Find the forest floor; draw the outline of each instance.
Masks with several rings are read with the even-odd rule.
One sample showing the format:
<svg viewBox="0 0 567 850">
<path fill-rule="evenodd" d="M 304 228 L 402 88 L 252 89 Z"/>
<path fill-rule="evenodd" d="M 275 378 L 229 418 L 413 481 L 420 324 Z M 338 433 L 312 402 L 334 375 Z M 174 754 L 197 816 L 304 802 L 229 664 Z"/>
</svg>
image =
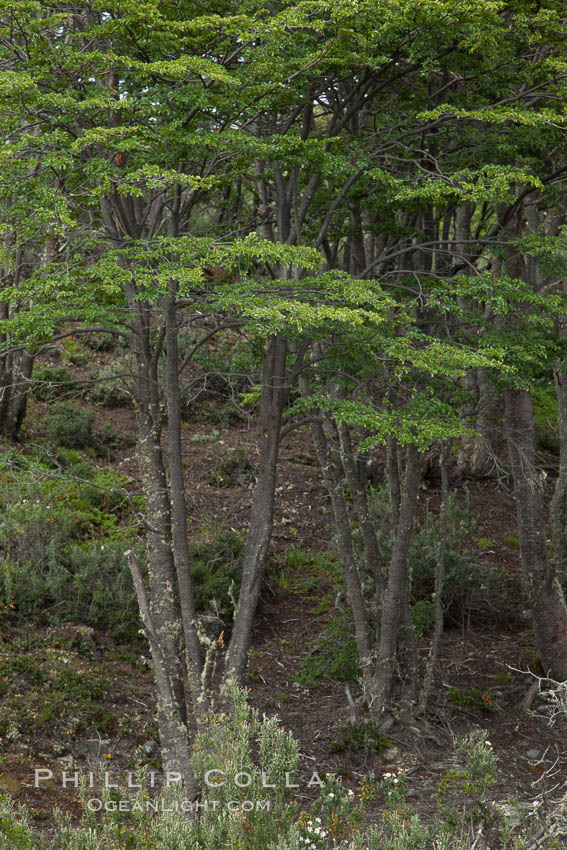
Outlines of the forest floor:
<svg viewBox="0 0 567 850">
<path fill-rule="evenodd" d="M 277 714 L 300 743 L 303 776 L 308 778 L 313 771 L 337 773 L 356 793 L 365 774 L 407 770 L 411 805 L 428 818 L 437 813 L 435 790 L 443 774 L 454 764 L 450 743 L 473 729 L 486 729 L 498 759 L 497 781 L 491 793 L 492 800 L 533 800 L 546 784 L 555 795 L 567 784 L 566 718 L 551 723 L 545 698 L 531 691 L 536 680 L 526 671 L 538 669 L 532 630 L 523 608 L 513 500 L 506 481 L 462 482 L 454 485 L 457 501 L 475 518 L 477 581 L 485 584 L 482 606 L 472 607 L 463 621 L 446 623 L 428 715 L 408 729 L 394 727 L 387 732 L 391 746 L 380 754 L 370 746 L 353 747 L 345 731 L 351 718 L 344 687 L 347 682 L 355 700 L 360 696 L 354 663 L 348 654 L 349 635 L 340 632 L 340 623 L 348 620 L 347 604 L 332 564 L 333 530 L 328 501 L 308 432 L 292 431 L 282 445 L 272 552 L 256 622 L 248 676 L 251 703 L 267 715 Z M 50 828 L 54 806 L 77 816 L 81 810 L 77 788 L 61 786 L 60 773 L 85 772 L 101 765 L 120 772 L 153 762 L 155 734 L 152 675 L 144 658 L 149 654 L 143 640 L 121 644 L 97 628 L 87 628 L 81 622 L 53 625 L 5 606 L 0 616 L 0 647 L 11 703 L 21 699 L 21 714 L 29 720 L 1 740 L 0 789 L 27 806 L 38 828 Z M 190 527 L 196 534 L 207 528 L 242 533 L 246 528 L 253 487 L 248 468 L 257 466 L 257 432 L 241 417 L 229 425 L 194 418 L 185 423 L 183 445 Z M 45 686 L 34 685 L 33 669 L 46 670 L 54 659 L 77 674 L 68 681 L 69 700 L 51 704 L 40 726 L 34 720 L 45 708 Z M 134 433 L 134 415 L 131 407 L 92 405 L 96 430 L 107 426 L 120 435 Z M 110 464 L 136 481 L 137 473 L 131 446 L 114 451 Z M 437 508 L 440 494 L 433 481 L 420 494 L 420 524 Z M 21 450 L 42 436 L 36 425 L 46 404 L 31 400 L 28 431 Z M 54 778 L 34 788 L 34 768 L 51 768 Z M 76 684 L 83 673 L 100 684 L 90 694 Z M 431 638 L 427 630 L 419 639 L 420 659 L 425 663 Z M 27 659 L 14 679 L 17 658 Z M 240 459 L 231 467 L 222 462 L 232 456 Z M 0 687 L 0 704 L 8 698 Z M 310 793 L 301 785 L 298 796 Z"/>
</svg>

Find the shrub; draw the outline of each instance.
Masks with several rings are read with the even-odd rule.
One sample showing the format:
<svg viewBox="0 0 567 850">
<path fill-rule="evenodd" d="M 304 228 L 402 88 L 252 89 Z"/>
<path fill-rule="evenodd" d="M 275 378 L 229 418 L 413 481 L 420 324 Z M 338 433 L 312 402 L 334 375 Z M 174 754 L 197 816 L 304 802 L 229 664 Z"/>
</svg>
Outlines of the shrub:
<svg viewBox="0 0 567 850">
<path fill-rule="evenodd" d="M 255 478 L 253 469 L 246 456 L 245 452 L 241 447 L 237 447 L 233 452 L 231 452 L 218 461 L 214 469 L 205 476 L 206 480 L 215 487 L 223 488 L 240 487 L 246 487 L 253 482 Z"/>
<path fill-rule="evenodd" d="M 31 383 L 32 390 L 36 399 L 43 401 L 50 401 L 58 399 L 67 394 L 77 393 L 81 385 L 76 381 L 68 368 L 63 366 L 53 366 L 42 364 L 35 366 Z"/>
<path fill-rule="evenodd" d="M 33 562 L 6 561 L 0 577 L 0 600 L 16 605 L 20 612 L 40 615 L 50 623 L 77 622 L 105 628 L 115 639 L 124 640 L 136 639 L 139 626 L 137 601 L 124 555 L 124 543 L 115 543 L 82 545 L 76 544 L 64 545 L 60 539 L 48 542 L 43 553 Z"/>
<path fill-rule="evenodd" d="M 558 407 L 554 388 L 551 382 L 543 385 L 537 385 L 533 387 L 531 393 L 533 405 L 534 421 L 536 428 L 536 445 L 542 450 L 554 454 L 558 454 L 560 446 L 557 432 L 558 416 Z"/>
<path fill-rule="evenodd" d="M 219 616 L 227 615 L 230 620 L 234 608 L 233 599 L 237 598 L 241 572 L 241 561 L 245 545 L 242 537 L 234 532 L 220 532 L 195 544 L 191 550 L 191 574 L 194 588 L 196 609 L 200 612 L 214 611 Z M 234 584 L 234 594 L 230 589 Z"/>
<path fill-rule="evenodd" d="M 339 753 L 347 751 L 358 753 L 362 752 L 366 755 L 373 754 L 380 756 L 392 746 L 390 740 L 384 735 L 373 725 L 369 723 L 355 723 L 343 725 L 339 728 L 337 739 L 332 742 L 329 749 L 331 753 Z"/>
<path fill-rule="evenodd" d="M 94 383 L 92 383 L 89 394 L 92 399 L 101 404 L 108 407 L 124 406 L 132 402 L 131 395 L 118 375 L 131 371 L 131 367 L 123 358 L 119 358 L 111 367 L 95 372 L 92 376 Z"/>
<path fill-rule="evenodd" d="M 194 766 L 202 782 L 207 770 L 218 770 L 222 764 L 224 784 L 209 788 L 204 783 L 198 818 L 186 818 L 180 792 L 174 789 L 152 790 L 144 773 L 138 777 L 142 787 L 134 794 L 124 788 L 106 787 L 101 773 L 98 787 L 82 789 L 82 822 L 73 828 L 69 816 L 54 812 L 55 827 L 43 835 L 32 828 L 25 809 L 0 796 L 0 849 L 13 850 L 135 850 L 139 848 L 193 850 L 374 850 L 423 850 L 430 847 L 471 850 L 475 836 L 484 835 L 486 846 L 526 850 L 537 847 L 546 850 L 563 846 L 567 820 L 560 802 L 543 806 L 495 803 L 489 799 L 498 761 L 482 730 L 455 742 L 455 768 L 446 772 L 437 786 L 438 816 L 426 825 L 407 803 L 411 777 L 400 771 L 362 777 L 358 798 L 333 775 L 322 776 L 319 794 L 308 809 L 300 810 L 285 777 L 294 783 L 299 760 L 298 743 L 274 718 L 262 718 L 246 704 L 246 694 L 233 691 L 234 705 L 230 715 L 209 716 L 195 743 Z M 364 827 L 364 802 L 377 797 L 382 800 L 379 823 Z M 100 817 L 89 810 L 88 799 L 100 800 Z M 246 788 L 233 781 L 238 773 L 246 777 Z M 269 807 L 254 806 L 254 801 L 269 802 Z"/>
<path fill-rule="evenodd" d="M 127 545 L 123 538 L 131 533 L 123 530 L 120 523 L 129 519 L 132 505 L 125 487 L 129 480 L 108 469 L 95 467 L 77 458 L 72 450 L 64 450 L 68 473 L 87 482 L 65 478 L 60 472 L 54 477 L 52 469 L 36 459 L 19 455 L 17 464 L 10 453 L 0 465 L 0 557 L 3 567 L 0 571 L 0 604 L 16 604 L 23 613 L 40 613 L 50 622 L 78 620 L 87 624 L 103 626 L 118 638 L 132 637 L 138 632 L 137 606 L 128 568 L 123 553 Z"/>
<path fill-rule="evenodd" d="M 88 410 L 79 408 L 66 402 L 58 402 L 53 405 L 44 418 L 47 433 L 50 440 L 54 445 L 69 448 L 88 448 L 94 446 L 95 442 L 92 414 Z"/>
<path fill-rule="evenodd" d="M 116 346 L 116 336 L 107 332 L 108 333 L 92 334 L 87 334 L 83 336 L 83 344 L 90 349 L 94 351 L 100 351 L 105 352 L 113 350 Z"/>
<path fill-rule="evenodd" d="M 322 628 L 320 634 L 309 644 L 310 654 L 299 663 L 300 671 L 295 678 L 302 684 L 309 686 L 317 685 L 321 679 L 327 678 L 353 684 L 357 682 L 361 674 L 358 652 L 354 635 L 354 628 L 350 613 L 337 609 Z"/>
<path fill-rule="evenodd" d="M 478 549 L 478 537 L 475 520 L 470 514 L 467 504 L 460 506 L 455 497 L 451 497 L 448 506 L 448 534 L 446 539 L 444 581 L 442 597 L 445 622 L 450 625 L 463 627 L 474 620 L 484 623 L 500 615 L 506 604 L 506 576 L 503 570 L 487 569 L 474 557 Z M 411 595 L 416 600 L 412 612 L 412 619 L 417 630 L 422 633 L 432 625 L 432 604 L 441 537 L 440 521 L 436 516 L 428 514 L 421 525 L 415 528 L 410 543 L 408 559 L 411 573 Z M 384 488 L 378 488 L 369 496 L 373 511 L 377 518 L 379 544 L 386 564 L 392 554 L 393 536 L 390 527 L 390 509 Z M 356 530 L 354 536 L 360 548 L 360 535 Z"/>
</svg>

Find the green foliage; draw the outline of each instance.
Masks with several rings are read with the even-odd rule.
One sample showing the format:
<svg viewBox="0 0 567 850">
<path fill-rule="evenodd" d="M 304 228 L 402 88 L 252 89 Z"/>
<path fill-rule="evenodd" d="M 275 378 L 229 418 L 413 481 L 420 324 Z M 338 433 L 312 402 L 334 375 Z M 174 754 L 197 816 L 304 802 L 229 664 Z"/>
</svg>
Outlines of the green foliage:
<svg viewBox="0 0 567 850">
<path fill-rule="evenodd" d="M 536 445 L 542 450 L 558 454 L 560 446 L 557 432 L 558 414 L 557 400 L 553 385 L 544 385 L 540 384 L 533 387 L 531 391 L 535 427 L 536 425 Z"/>
<path fill-rule="evenodd" d="M 39 363 L 34 369 L 31 385 L 35 398 L 41 401 L 52 401 L 67 395 L 75 395 L 79 389 L 80 385 L 74 377 L 70 370 L 64 366 L 53 366 Z"/>
<path fill-rule="evenodd" d="M 77 669 L 70 663 L 72 656 L 68 653 L 43 647 L 33 655 L 15 656 L 6 649 L 0 655 L 1 696 L 3 701 L 3 710 L 0 719 L 0 736 L 14 741 L 24 734 L 32 734 L 49 726 L 51 732 L 60 733 L 64 730 L 67 738 L 72 734 L 85 729 L 85 724 L 92 724 L 101 730 L 109 728 L 113 722 L 113 715 L 100 704 L 106 691 L 105 676 L 103 672 L 84 667 Z"/>
<path fill-rule="evenodd" d="M 122 530 L 121 523 L 131 520 L 132 503 L 125 488 L 129 481 L 112 470 L 82 461 L 76 450 L 65 450 L 66 468 L 47 466 L 41 461 L 15 452 L 7 454 L 0 465 L 1 496 L 0 545 L 0 598 L 5 604 L 15 604 L 22 613 L 33 613 L 45 617 L 49 622 L 76 621 L 105 627 L 118 638 L 133 638 L 138 630 L 137 604 L 124 554 L 129 533 Z"/>
<path fill-rule="evenodd" d="M 229 427 L 235 424 L 241 420 L 242 415 L 233 403 L 220 404 L 214 401 L 208 401 L 199 403 L 198 411 L 199 419 L 207 421 L 215 425 L 220 425 L 224 427 Z"/>
<path fill-rule="evenodd" d="M 205 445 L 218 442 L 220 435 L 219 431 L 217 429 L 213 429 L 211 433 L 198 434 L 194 434 L 191 438 L 191 442 L 197 443 L 201 445 Z"/>
<path fill-rule="evenodd" d="M 432 601 L 427 599 L 418 601 L 411 606 L 410 612 L 413 625 L 416 635 L 421 636 L 429 632 L 433 628 L 435 621 L 435 607 Z"/>
<path fill-rule="evenodd" d="M 95 380 L 89 391 L 89 395 L 94 401 L 107 407 L 112 407 L 125 406 L 131 403 L 131 398 L 130 394 L 123 384 L 118 376 L 129 370 L 121 358 L 117 358 L 111 366 L 96 371 L 91 377 Z"/>
<path fill-rule="evenodd" d="M 34 831 L 26 810 L 0 795 L 0 847 L 4 850 L 118 850 L 189 848 L 196 850 L 306 850 L 423 850 L 430 847 L 464 850 L 470 846 L 469 836 L 481 829 L 494 846 L 526 850 L 535 842 L 545 850 L 559 847 L 556 838 L 564 834 L 560 807 L 546 806 L 534 817 L 534 807 L 501 803 L 489 805 L 489 792 L 495 782 L 496 755 L 482 730 L 454 742 L 456 767 L 446 772 L 437 786 L 439 816 L 426 824 L 408 805 L 408 792 L 412 779 L 401 770 L 361 778 L 359 799 L 332 774 L 320 778 L 323 784 L 309 809 L 301 811 L 288 784 L 302 781 L 296 776 L 299 760 L 297 741 L 272 718 L 262 718 L 236 695 L 232 714 L 207 716 L 204 730 L 196 737 L 195 764 L 202 781 L 207 770 L 218 771 L 209 776 L 210 786 L 204 785 L 202 800 L 218 800 L 217 805 L 200 809 L 200 818 L 188 818 L 181 808 L 181 794 L 175 789 L 151 789 L 146 771 L 136 779 L 143 786 L 137 791 L 106 788 L 101 774 L 94 788 L 81 792 L 83 812 L 79 826 L 72 826 L 68 816 L 55 812 L 55 827 L 47 834 Z M 382 794 L 384 802 L 379 822 L 365 827 L 365 802 Z M 102 809 L 100 819 L 87 809 L 88 798 L 101 799 Z M 269 802 L 269 807 L 243 808 L 248 800 Z M 251 778 L 246 788 L 233 782 L 237 773 Z M 233 811 L 227 811 L 226 802 L 234 800 Z M 122 811 L 117 803 L 124 799 Z"/>
<path fill-rule="evenodd" d="M 474 557 L 478 542 L 475 519 L 470 515 L 468 504 L 461 506 L 453 496 L 448 505 L 448 533 L 445 543 L 445 573 L 442 597 L 445 624 L 463 626 L 475 621 L 484 623 L 500 616 L 506 597 L 504 572 L 494 569 L 488 569 Z M 433 595 L 435 591 L 435 580 L 441 537 L 440 523 L 438 518 L 428 513 L 424 522 L 414 530 L 409 546 L 409 562 L 411 569 L 411 594 L 416 601 L 412 607 L 412 619 L 418 632 L 422 633 L 432 626 L 434 621 Z M 374 488 L 370 493 L 370 502 L 373 513 L 377 516 L 379 542 L 385 559 L 390 558 L 394 539 L 389 528 L 390 507 L 388 503 L 386 488 Z M 355 533 L 355 540 L 359 540 L 359 535 Z"/>
<path fill-rule="evenodd" d="M 451 825 L 455 829 L 468 826 L 487 816 L 486 802 L 489 789 L 494 785 L 497 762 L 497 758 L 485 730 L 475 730 L 463 738 L 454 742 L 455 751 L 462 765 L 445 773 L 438 785 L 437 799 L 447 826 Z"/>
<path fill-rule="evenodd" d="M 360 665 L 354 633 L 354 628 L 350 614 L 345 611 L 336 610 L 323 626 L 318 636 L 309 643 L 309 654 L 299 663 L 299 672 L 296 677 L 297 681 L 306 686 L 317 686 L 322 679 L 338 680 L 352 684 L 357 682 L 361 674 Z"/>
<path fill-rule="evenodd" d="M 78 622 L 105 628 L 110 635 L 120 640 L 131 640 L 137 637 L 139 626 L 137 603 L 124 555 L 124 543 L 90 544 L 67 544 L 56 538 L 55 542 L 49 542 L 35 562 L 5 561 L 0 576 L 0 598 L 15 605 L 22 614 L 36 614 L 51 623 Z M 31 559 L 35 548 L 33 544 L 28 547 L 27 557 Z"/>
<path fill-rule="evenodd" d="M 240 584 L 241 562 L 244 551 L 244 539 L 234 532 L 219 531 L 194 544 L 191 549 L 191 575 L 194 589 L 196 609 L 200 612 L 213 611 L 218 614 L 229 615 L 233 612 L 234 600 L 238 595 L 237 590 Z"/>
<path fill-rule="evenodd" d="M 83 717 L 95 724 L 100 731 L 107 731 L 113 725 L 113 715 L 98 704 L 106 691 L 104 674 L 90 670 L 78 671 L 66 665 L 55 668 L 45 690 L 40 710 L 34 721 L 34 725 L 39 728 L 45 724 L 52 724 L 58 721 L 65 724 L 71 712 L 80 712 Z"/>
<path fill-rule="evenodd" d="M 87 362 L 90 358 L 89 352 L 79 343 L 75 337 L 69 336 L 63 342 L 61 356 L 64 361 L 76 365 L 81 365 Z"/>
<path fill-rule="evenodd" d="M 77 407 L 66 402 L 56 402 L 50 408 L 44 418 L 44 422 L 48 437 L 54 445 L 69 448 L 89 448 L 95 446 L 94 423 L 92 415 L 87 409 Z"/>
<path fill-rule="evenodd" d="M 375 754 L 381 757 L 387 749 L 392 747 L 391 741 L 384 735 L 372 724 L 361 722 L 362 723 L 348 724 L 344 725 L 339 728 L 337 738 L 330 745 L 329 749 L 331 753 L 339 753 L 347 751 L 354 753 Z"/>
<path fill-rule="evenodd" d="M 220 406 L 219 401 L 233 400 L 241 393 L 260 380 L 262 348 L 258 341 L 232 337 L 228 335 L 224 338 L 217 339 L 214 345 L 203 346 L 196 351 L 192 359 L 193 368 L 198 373 L 189 375 L 185 379 L 182 373 L 180 389 L 183 407 L 190 412 L 195 411 L 201 419 L 205 418 L 214 424 L 233 424 L 239 417 L 233 403 Z M 197 343 L 194 335 L 189 337 L 182 333 L 179 340 L 181 358 Z"/>
<path fill-rule="evenodd" d="M 450 702 L 459 707 L 465 708 L 477 711 L 490 712 L 498 711 L 498 705 L 493 694 L 489 691 L 476 688 L 461 690 L 452 686 L 449 690 L 449 698 Z"/>
<path fill-rule="evenodd" d="M 217 462 L 213 470 L 209 472 L 205 475 L 205 480 L 209 482 L 212 486 L 220 488 L 247 487 L 254 482 L 255 478 L 253 467 L 248 460 L 245 451 L 240 447 L 236 447 L 231 453 L 227 454 Z"/>
<path fill-rule="evenodd" d="M 291 546 L 281 559 L 274 562 L 272 569 L 275 582 L 280 591 L 292 593 L 302 598 L 318 599 L 318 603 L 320 607 L 319 613 L 328 608 L 332 601 L 330 595 L 326 595 L 321 599 L 321 589 L 328 589 L 330 593 L 338 585 L 342 586 L 342 577 L 340 567 L 335 557 L 328 552 L 312 552 Z"/>
</svg>

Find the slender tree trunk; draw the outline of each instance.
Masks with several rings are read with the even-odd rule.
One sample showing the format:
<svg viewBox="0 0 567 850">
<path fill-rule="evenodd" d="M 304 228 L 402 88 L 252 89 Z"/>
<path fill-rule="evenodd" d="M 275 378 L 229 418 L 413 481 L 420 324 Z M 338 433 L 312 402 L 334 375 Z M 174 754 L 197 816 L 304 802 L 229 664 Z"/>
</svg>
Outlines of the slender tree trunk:
<svg viewBox="0 0 567 850">
<path fill-rule="evenodd" d="M 555 566 L 548 557 L 544 516 L 543 481 L 534 464 L 534 427 L 531 397 L 528 391 L 508 389 L 505 393 L 507 436 L 511 471 L 513 479 L 523 576 L 532 616 L 536 644 L 545 672 L 558 681 L 567 681 L 567 613 L 561 588 L 556 576 Z"/>
<path fill-rule="evenodd" d="M 191 747 L 185 721 L 180 716 L 178 699 L 172 687 L 170 662 L 163 650 L 161 639 L 157 632 L 144 582 L 135 553 L 128 551 L 126 553 L 139 605 L 141 617 L 149 641 L 158 694 L 158 722 L 164 771 L 173 780 L 171 774 L 176 773 L 182 781 L 185 796 L 191 800 L 196 797 L 198 788 L 197 780 L 191 766 Z"/>
<path fill-rule="evenodd" d="M 442 597 L 444 583 L 446 548 L 448 532 L 448 511 L 449 489 L 448 463 L 449 447 L 445 444 L 441 450 L 439 461 L 441 473 L 440 536 L 440 540 L 435 579 L 434 600 L 434 609 L 435 615 L 433 635 L 418 704 L 418 713 L 421 714 L 425 712 L 433 684 L 440 640 L 443 630 L 443 619 L 444 615 Z"/>
<path fill-rule="evenodd" d="M 392 436 L 388 435 L 387 440 L 387 466 L 388 480 L 390 495 L 392 518 L 392 526 L 394 534 L 396 534 L 399 524 L 401 497 L 401 491 L 400 476 L 398 460 L 398 447 L 396 441 Z"/>
<path fill-rule="evenodd" d="M 202 662 L 200 641 L 197 629 L 193 589 L 190 572 L 190 558 L 188 537 L 184 474 L 182 462 L 181 421 L 181 411 L 179 381 L 179 360 L 177 327 L 176 288 L 172 283 L 170 296 L 165 305 L 164 311 L 166 323 L 166 359 L 168 427 L 167 436 L 170 498 L 172 514 L 172 527 L 173 549 L 186 658 L 186 672 L 193 709 L 197 713 L 205 695 L 201 693 L 201 684 Z"/>
<path fill-rule="evenodd" d="M 406 451 L 406 472 L 400 508 L 399 520 L 384 598 L 377 660 L 373 676 L 372 691 L 370 706 L 374 717 L 380 718 L 388 705 L 392 688 L 397 653 L 396 649 L 398 625 L 403 598 L 408 586 L 408 552 L 415 514 L 420 480 L 419 452 L 416 447 L 409 445 Z"/>
<path fill-rule="evenodd" d="M 558 432 L 560 451 L 559 472 L 551 505 L 551 521 L 554 552 L 554 559 L 558 576 L 564 589 L 567 589 L 567 360 L 563 359 L 557 365 L 554 374 L 554 379 L 558 410 Z M 567 321 L 561 320 L 559 331 L 559 338 L 567 341 Z M 567 296 L 567 276 L 563 281 L 563 291 Z"/>
<path fill-rule="evenodd" d="M 503 413 L 503 402 L 501 392 L 491 384 L 485 370 L 479 369 L 477 375 L 478 398 L 476 408 L 476 433 L 472 441 L 470 456 L 470 473 L 476 478 L 480 478 L 494 476 L 500 466 L 499 453 L 504 442 Z"/>
<path fill-rule="evenodd" d="M 31 379 L 35 360 L 35 355 L 29 353 L 24 351 L 19 359 L 18 365 L 12 369 L 12 377 L 13 385 L 10 399 L 9 416 L 7 424 L 7 429 L 11 439 L 17 440 L 23 424 L 27 410 L 27 405 Z"/>
<path fill-rule="evenodd" d="M 137 368 L 136 395 L 138 432 L 137 457 L 146 504 L 147 532 L 149 609 L 154 637 L 150 642 L 152 661 L 158 692 L 158 723 L 164 769 L 182 774 L 188 792 L 195 789 L 195 780 L 192 773 L 190 740 L 188 731 L 182 658 L 182 633 L 177 583 L 172 544 L 171 508 L 161 441 L 162 416 L 159 401 L 157 383 L 157 364 L 164 335 L 163 330 L 153 351 L 150 342 L 150 328 L 151 312 L 147 304 L 138 300 L 133 286 L 128 291 L 130 313 L 134 332 L 132 338 Z M 144 601 L 138 592 L 138 602 L 143 615 Z M 167 687 L 164 686 L 164 674 L 167 678 Z"/>
<path fill-rule="evenodd" d="M 353 504 L 361 530 L 368 567 L 374 581 L 375 597 L 374 614 L 378 620 L 384 588 L 384 566 L 376 535 L 376 531 L 369 510 L 365 487 L 362 486 L 357 472 L 350 432 L 347 426 L 343 423 L 338 423 L 337 428 L 340 442 L 341 460 L 346 480 L 351 493 Z"/>
<path fill-rule="evenodd" d="M 244 557 L 242 579 L 232 634 L 225 664 L 225 681 L 232 679 L 242 686 L 245 679 L 254 616 L 260 592 L 265 562 L 272 534 L 278 457 L 282 415 L 288 392 L 286 370 L 287 342 L 281 334 L 271 338 L 268 351 L 264 359 L 262 396 L 261 403 L 261 423 L 262 433 L 258 479 L 254 494 Z"/>
<path fill-rule="evenodd" d="M 358 654 L 362 670 L 364 695 L 368 699 L 372 661 L 371 653 L 373 642 L 371 636 L 359 574 L 356 565 L 350 523 L 343 491 L 343 477 L 341 473 L 338 438 L 331 433 L 335 424 L 326 420 L 324 428 L 323 419 L 316 419 L 313 423 L 312 430 L 319 464 L 323 473 L 332 508 L 336 531 L 338 552 L 353 617 Z"/>
<path fill-rule="evenodd" d="M 320 414 L 315 414 L 312 424 L 312 431 L 318 463 L 322 472 L 331 503 L 337 538 L 337 548 L 353 618 L 358 655 L 362 670 L 363 688 L 367 698 L 372 666 L 371 650 L 373 645 L 360 578 L 356 565 L 349 517 L 344 497 L 340 442 L 334 422 Z M 312 394 L 306 377 L 300 377 L 299 382 L 300 391 L 305 398 Z"/>
</svg>

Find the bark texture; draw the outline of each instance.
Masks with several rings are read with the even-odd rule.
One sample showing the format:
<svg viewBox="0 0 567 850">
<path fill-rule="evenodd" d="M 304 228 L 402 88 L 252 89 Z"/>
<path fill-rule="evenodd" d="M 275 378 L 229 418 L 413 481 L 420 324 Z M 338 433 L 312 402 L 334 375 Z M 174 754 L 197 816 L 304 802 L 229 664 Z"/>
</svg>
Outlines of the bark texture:
<svg viewBox="0 0 567 850">
<path fill-rule="evenodd" d="M 528 391 L 508 389 L 505 393 L 507 435 L 510 464 L 514 487 L 523 577 L 532 615 L 536 644 L 544 668 L 547 674 L 559 681 L 567 681 L 567 612 L 561 587 L 556 575 L 555 566 L 549 558 L 547 549 L 543 492 L 543 480 L 534 463 L 534 427 L 531 397 Z"/>
</svg>

